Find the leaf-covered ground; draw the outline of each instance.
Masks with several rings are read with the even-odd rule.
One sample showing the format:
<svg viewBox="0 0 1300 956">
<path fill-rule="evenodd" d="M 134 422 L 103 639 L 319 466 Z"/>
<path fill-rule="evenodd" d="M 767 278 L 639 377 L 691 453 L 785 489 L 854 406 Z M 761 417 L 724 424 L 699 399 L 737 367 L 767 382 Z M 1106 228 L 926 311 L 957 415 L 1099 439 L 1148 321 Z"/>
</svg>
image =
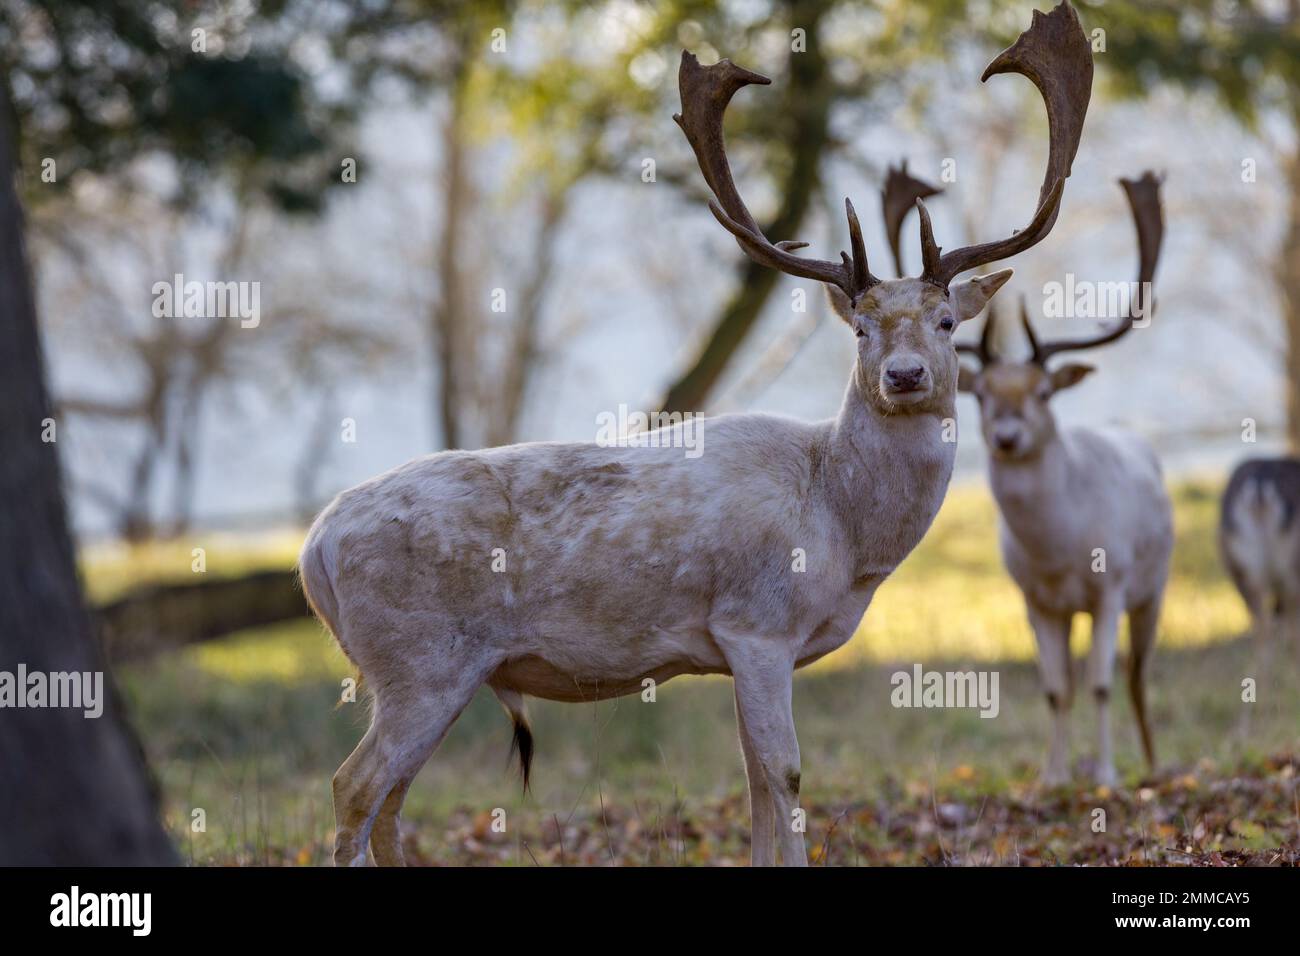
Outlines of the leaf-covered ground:
<svg viewBox="0 0 1300 956">
<path fill-rule="evenodd" d="M 981 795 L 973 768 L 958 768 L 967 781 L 937 792 L 922 784 L 894 785 L 874 801 L 806 806 L 810 862 L 827 865 L 892 865 L 1295 866 L 1300 863 L 1300 808 L 1294 757 L 1279 755 L 1229 777 L 1216 775 L 1208 765 L 1146 782 L 1135 790 L 1059 790 L 1045 794 L 1032 785 L 1012 785 L 993 795 Z M 704 805 L 596 807 L 527 822 L 518 833 L 494 831 L 491 812 L 456 812 L 437 839 L 407 831 L 403 840 L 409 863 L 475 865 L 742 865 L 748 862 L 748 817 L 745 799 L 735 798 Z"/>
<path fill-rule="evenodd" d="M 1047 793 L 1030 784 L 1007 786 L 992 794 L 981 793 L 978 772 L 962 767 L 937 791 L 919 783 L 889 785 L 875 800 L 807 805 L 807 843 L 814 866 L 1300 866 L 1300 800 L 1294 756 L 1278 755 L 1223 775 L 1208 764 L 1145 781 L 1133 790 L 1061 788 Z M 500 811 L 456 809 L 440 832 L 404 825 L 404 849 L 409 865 L 638 866 L 732 866 L 748 864 L 748 812 L 743 796 L 717 801 L 616 805 L 599 801 L 563 814 L 544 815 L 530 809 L 502 816 Z M 264 863 L 301 864 L 315 858 L 324 848 L 306 847 L 275 852 Z"/>
</svg>

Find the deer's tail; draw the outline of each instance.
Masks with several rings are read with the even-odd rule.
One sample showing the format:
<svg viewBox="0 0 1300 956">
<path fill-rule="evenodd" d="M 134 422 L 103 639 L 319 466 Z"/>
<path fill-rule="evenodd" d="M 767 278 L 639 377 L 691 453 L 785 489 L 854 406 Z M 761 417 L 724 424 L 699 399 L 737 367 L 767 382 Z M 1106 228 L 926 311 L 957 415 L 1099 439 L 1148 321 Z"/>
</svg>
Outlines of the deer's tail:
<svg viewBox="0 0 1300 956">
<path fill-rule="evenodd" d="M 511 689 L 494 686 L 492 689 L 512 720 L 513 726 L 513 735 L 511 753 L 518 755 L 524 793 L 528 792 L 529 786 L 534 745 L 532 733 L 527 717 L 523 695 Z"/>
</svg>

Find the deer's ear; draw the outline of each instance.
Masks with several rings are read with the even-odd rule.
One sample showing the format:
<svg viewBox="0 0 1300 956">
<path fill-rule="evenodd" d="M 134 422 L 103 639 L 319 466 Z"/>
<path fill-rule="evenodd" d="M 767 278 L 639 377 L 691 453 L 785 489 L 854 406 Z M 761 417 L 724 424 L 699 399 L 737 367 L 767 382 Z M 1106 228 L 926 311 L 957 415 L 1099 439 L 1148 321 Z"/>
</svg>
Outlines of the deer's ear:
<svg viewBox="0 0 1300 956">
<path fill-rule="evenodd" d="M 1096 369 L 1092 365 L 1072 363 L 1061 366 L 1050 373 L 1050 379 L 1054 392 L 1069 388 L 1077 384 Z"/>
<path fill-rule="evenodd" d="M 965 365 L 959 365 L 958 391 L 965 393 L 974 393 L 977 379 L 979 374 Z"/>
<path fill-rule="evenodd" d="M 824 284 L 830 304 L 835 312 L 843 321 L 851 326 L 853 322 L 853 308 L 850 300 L 846 293 L 836 286 L 829 284 Z"/>
<path fill-rule="evenodd" d="M 1013 275 L 1013 270 L 1006 269 L 984 276 L 976 276 L 950 287 L 951 299 L 959 321 L 965 321 L 978 315 L 993 296 Z"/>
</svg>

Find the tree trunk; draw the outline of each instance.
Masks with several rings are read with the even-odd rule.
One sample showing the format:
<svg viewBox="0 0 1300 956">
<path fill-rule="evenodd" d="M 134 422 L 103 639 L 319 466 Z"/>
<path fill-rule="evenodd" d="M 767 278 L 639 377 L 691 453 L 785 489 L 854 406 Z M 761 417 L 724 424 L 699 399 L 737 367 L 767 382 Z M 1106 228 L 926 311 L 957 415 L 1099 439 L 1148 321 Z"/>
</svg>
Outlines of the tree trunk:
<svg viewBox="0 0 1300 956">
<path fill-rule="evenodd" d="M 553 273 L 557 235 L 568 207 L 568 186 L 562 186 L 543 195 L 532 247 L 531 268 L 514 306 L 516 319 L 509 333 L 510 343 L 503 360 L 501 376 L 490 383 L 497 395 L 481 395 L 481 403 L 494 410 L 487 425 L 487 446 L 504 445 L 519 439 L 518 430 L 529 382 L 538 360 L 538 335 L 546 291 Z"/>
<path fill-rule="evenodd" d="M 794 239 L 818 188 L 818 168 L 828 143 L 832 91 L 826 61 L 817 36 L 822 4 L 799 0 L 790 3 L 790 24 L 806 29 L 806 51 L 789 53 L 789 81 L 784 110 L 792 118 L 789 138 L 794 157 L 780 187 L 781 206 L 765 233 L 773 241 Z M 757 320 L 776 283 L 779 274 L 746 258 L 738 288 L 723 309 L 709 338 L 691 367 L 668 389 L 659 409 L 665 412 L 702 412 L 707 398 L 739 346 Z"/>
<path fill-rule="evenodd" d="M 240 577 L 143 586 L 97 609 L 96 615 L 108 659 L 113 663 L 145 659 L 190 644 L 215 639 L 235 632 L 311 616 L 294 569 L 273 569 L 246 574 Z"/>
<path fill-rule="evenodd" d="M 1288 444 L 1292 454 L 1300 454 L 1300 147 L 1294 147 L 1286 160 L 1286 169 L 1289 191 L 1288 220 L 1277 265 L 1277 277 L 1287 343 L 1285 388 L 1287 399 L 1287 418 L 1286 423 Z M 1295 131 L 1300 134 L 1300 90 L 1295 93 L 1292 124 Z"/>
<path fill-rule="evenodd" d="M 437 268 L 441 288 L 432 318 L 437 378 L 435 399 L 443 449 L 462 448 L 464 438 L 462 422 L 464 398 L 469 394 L 467 380 L 472 383 L 473 353 L 473 330 L 468 327 L 464 285 L 458 254 L 459 244 L 465 241 L 464 232 L 470 184 L 466 169 L 465 119 L 468 77 L 468 65 L 457 65 L 448 88 L 449 111 L 443 130 L 443 220 L 437 254 Z"/>
<path fill-rule="evenodd" d="M 0 387 L 4 412 L 0 419 L 0 670 L 15 676 L 21 663 L 31 672 L 93 672 L 105 669 L 81 596 L 64 505 L 55 443 L 42 441 L 43 419 L 52 418 L 24 244 L 22 213 L 15 190 L 12 113 L 8 102 L 0 102 L 0 343 Z M 175 863 L 176 859 L 158 819 L 156 801 L 138 744 L 127 727 L 105 674 L 103 713 L 88 719 L 80 707 L 3 708 L 0 712 L 0 763 L 5 779 L 0 789 L 0 865 L 130 865 Z"/>
</svg>

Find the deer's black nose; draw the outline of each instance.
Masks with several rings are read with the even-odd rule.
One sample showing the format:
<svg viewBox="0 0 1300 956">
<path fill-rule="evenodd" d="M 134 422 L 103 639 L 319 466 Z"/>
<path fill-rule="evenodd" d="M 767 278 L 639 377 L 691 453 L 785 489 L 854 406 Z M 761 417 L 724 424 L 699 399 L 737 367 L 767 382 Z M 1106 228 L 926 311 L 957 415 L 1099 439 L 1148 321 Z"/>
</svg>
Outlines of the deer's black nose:
<svg viewBox="0 0 1300 956">
<path fill-rule="evenodd" d="M 920 386 L 926 373 L 925 367 L 921 365 L 907 365 L 909 366 L 892 367 L 887 370 L 886 379 L 889 386 L 893 389 L 901 391 L 913 390 Z"/>
</svg>

